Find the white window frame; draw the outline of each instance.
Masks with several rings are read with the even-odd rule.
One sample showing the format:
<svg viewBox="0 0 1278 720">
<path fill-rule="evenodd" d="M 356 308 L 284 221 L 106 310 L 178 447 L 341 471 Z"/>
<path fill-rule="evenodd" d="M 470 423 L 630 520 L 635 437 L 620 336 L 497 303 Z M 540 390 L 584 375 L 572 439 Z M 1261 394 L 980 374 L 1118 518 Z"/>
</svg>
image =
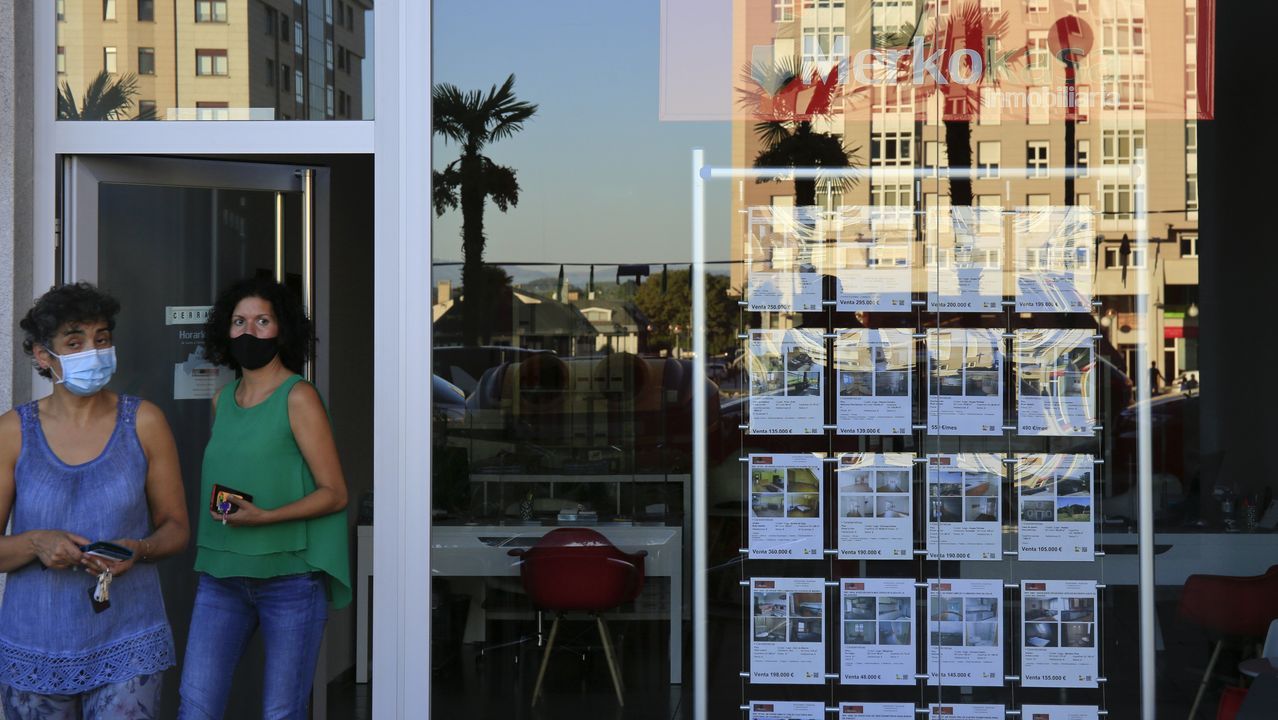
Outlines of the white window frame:
<svg viewBox="0 0 1278 720">
<path fill-rule="evenodd" d="M 104 71 L 114 74 L 118 73 L 118 50 L 116 46 L 107 46 L 103 48 L 103 63 L 102 67 Z"/>
<path fill-rule="evenodd" d="M 227 23 L 229 19 L 229 15 L 228 0 L 196 0 L 195 11 L 195 21 L 198 23 Z"/>
<path fill-rule="evenodd" d="M 994 179 L 999 177 L 1001 161 L 1001 141 L 981 141 L 977 143 L 976 161 L 977 171 L 976 178 L 981 179 Z"/>
<path fill-rule="evenodd" d="M 1198 259 L 1198 245 L 1199 235 L 1196 233 L 1187 233 L 1179 236 L 1178 241 L 1178 245 L 1180 252 L 1180 257 L 1184 259 Z M 1186 250 L 1187 245 L 1189 249 L 1188 254 Z"/>
<path fill-rule="evenodd" d="M 1045 178 L 1050 176 L 1050 141 L 1042 140 L 1029 140 L 1026 145 L 1026 165 L 1029 178 Z"/>
<path fill-rule="evenodd" d="M 1090 139 L 1081 139 L 1077 141 L 1075 160 L 1076 169 L 1079 177 L 1088 177 L 1090 172 L 1091 152 L 1091 143 Z"/>
<path fill-rule="evenodd" d="M 294 19 L 294 38 L 294 52 L 298 55 L 305 55 L 305 29 L 301 21 Z"/>
<path fill-rule="evenodd" d="M 118 16 L 117 0 L 102 0 L 102 9 L 103 7 L 102 17 L 103 21 L 113 22 L 117 20 Z"/>
<path fill-rule="evenodd" d="M 773 7 L 773 21 L 779 23 L 794 21 L 796 17 L 795 8 L 795 0 L 774 0 Z"/>
<path fill-rule="evenodd" d="M 379 0 L 372 20 L 377 41 L 374 46 L 375 88 L 399 88 L 399 92 L 377 92 L 375 120 L 263 122 L 180 121 L 158 123 L 56 121 L 56 3 L 31 2 L 30 28 L 35 62 L 33 100 L 26 109 L 33 124 L 32 247 L 28 266 L 32 287 L 51 287 L 57 279 L 55 233 L 59 157 L 84 154 L 130 156 L 159 155 L 373 155 L 375 172 L 373 266 L 373 331 L 384 339 L 371 363 L 374 382 L 374 488 L 380 508 L 375 526 L 372 671 L 377 680 L 371 691 L 374 716 L 399 720 L 421 717 L 431 700 L 429 613 L 423 617 L 421 598 L 430 598 L 430 543 L 423 543 L 420 519 L 431 515 L 430 445 L 419 441 L 431 432 L 430 404 L 416 400 L 430 394 L 431 339 L 428 333 L 402 334 L 398 329 L 431 314 L 431 284 L 421 282 L 408 268 L 429 268 L 432 257 L 430 204 L 419 201 L 430 193 L 430 137 L 421 120 L 430 117 L 430 83 L 418 80 L 431 77 L 431 43 L 419 40 L 430 37 L 431 3 L 408 0 Z"/>
</svg>

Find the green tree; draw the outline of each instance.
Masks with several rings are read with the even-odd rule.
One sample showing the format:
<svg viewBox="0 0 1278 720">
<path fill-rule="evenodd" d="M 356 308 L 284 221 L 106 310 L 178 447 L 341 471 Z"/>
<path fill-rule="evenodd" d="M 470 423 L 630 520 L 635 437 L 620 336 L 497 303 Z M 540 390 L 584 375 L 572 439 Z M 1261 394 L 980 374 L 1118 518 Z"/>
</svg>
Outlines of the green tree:
<svg viewBox="0 0 1278 720">
<path fill-rule="evenodd" d="M 461 233 L 463 254 L 462 289 L 463 345 L 472 346 L 489 339 L 492 328 L 484 321 L 492 316 L 492 296 L 483 269 L 483 257 L 486 240 L 483 223 L 485 204 L 490 198 L 502 213 L 517 204 L 520 188 L 513 168 L 496 164 L 482 153 L 488 144 L 513 136 L 536 112 L 539 106 L 518 99 L 514 92 L 515 77 L 512 73 L 500 87 L 492 86 L 487 93 L 477 90 L 464 92 L 452 84 L 440 83 L 432 88 L 433 118 L 432 132 L 460 145 L 461 154 L 441 171 L 433 171 L 433 206 L 437 215 L 460 207 L 462 215 Z"/>
<path fill-rule="evenodd" d="M 634 300 L 639 309 L 647 316 L 650 328 L 649 345 L 654 348 L 670 348 L 679 347 L 688 350 L 693 346 L 690 329 L 692 297 L 689 269 L 669 270 L 664 285 L 660 274 L 649 276 L 639 287 Z M 739 345 L 736 336 L 736 328 L 740 310 L 734 296 L 729 296 L 729 279 L 726 275 L 706 274 L 706 303 L 707 349 L 710 356 L 728 352 Z"/>
<path fill-rule="evenodd" d="M 132 73 L 117 75 L 103 70 L 89 84 L 79 105 L 68 82 L 64 80 L 58 88 L 57 107 L 57 117 L 61 120 L 72 120 L 95 121 L 124 119 L 133 104 L 133 97 L 137 94 L 138 77 Z M 140 120 L 154 120 L 154 110 L 147 109 L 133 118 Z"/>
</svg>

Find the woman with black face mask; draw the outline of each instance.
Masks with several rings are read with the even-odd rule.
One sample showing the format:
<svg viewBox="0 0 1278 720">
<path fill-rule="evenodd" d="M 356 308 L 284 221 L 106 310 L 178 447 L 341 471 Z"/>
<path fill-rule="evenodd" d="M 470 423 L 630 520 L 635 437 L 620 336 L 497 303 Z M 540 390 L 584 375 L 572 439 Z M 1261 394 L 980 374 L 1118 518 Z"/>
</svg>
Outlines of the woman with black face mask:
<svg viewBox="0 0 1278 720">
<path fill-rule="evenodd" d="M 203 461 L 201 488 L 208 505 L 198 524 L 196 568 L 200 576 L 183 665 L 179 719 L 222 718 L 238 662 L 253 633 L 261 631 L 266 655 L 261 716 L 265 718 L 305 718 L 329 604 L 336 610 L 350 603 L 351 591 L 346 516 L 347 491 L 325 406 L 315 388 L 301 377 L 312 339 L 311 324 L 295 294 L 274 281 L 254 279 L 239 282 L 219 296 L 206 325 L 205 355 L 213 362 L 236 369 L 238 377 L 214 398 L 215 421 Z"/>
</svg>

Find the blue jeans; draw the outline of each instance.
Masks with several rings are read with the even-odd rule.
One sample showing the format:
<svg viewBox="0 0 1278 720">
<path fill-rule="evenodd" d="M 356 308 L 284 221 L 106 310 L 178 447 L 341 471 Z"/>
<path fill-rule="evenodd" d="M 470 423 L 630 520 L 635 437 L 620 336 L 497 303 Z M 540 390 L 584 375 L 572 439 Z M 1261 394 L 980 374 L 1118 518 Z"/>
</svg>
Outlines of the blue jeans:
<svg viewBox="0 0 1278 720">
<path fill-rule="evenodd" d="M 159 716 L 160 691 L 163 673 L 134 677 L 118 683 L 104 685 L 77 695 L 48 695 L 23 691 L 7 686 L 0 687 L 0 704 L 3 708 L 3 717 L 9 720 L 118 720 L 156 720 Z"/>
<path fill-rule="evenodd" d="M 200 575 L 181 678 L 179 720 L 220 720 L 224 715 L 234 671 L 254 631 L 260 628 L 265 648 L 265 672 L 262 703 L 264 720 L 305 719 L 307 714 L 315 667 L 327 617 L 327 603 L 322 573 L 312 573 L 265 579 L 249 578 L 215 578 L 206 574 Z"/>
</svg>

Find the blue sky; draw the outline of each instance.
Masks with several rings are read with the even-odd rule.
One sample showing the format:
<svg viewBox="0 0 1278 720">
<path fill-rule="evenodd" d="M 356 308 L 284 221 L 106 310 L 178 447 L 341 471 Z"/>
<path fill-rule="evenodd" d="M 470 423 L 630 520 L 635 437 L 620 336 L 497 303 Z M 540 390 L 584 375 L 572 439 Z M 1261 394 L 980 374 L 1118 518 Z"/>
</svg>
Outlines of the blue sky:
<svg viewBox="0 0 1278 720">
<path fill-rule="evenodd" d="M 685 262 L 691 258 L 691 148 L 704 147 L 709 164 L 726 165 L 730 162 L 730 125 L 726 123 L 661 122 L 658 117 L 660 37 L 660 3 L 656 0 L 557 0 L 551 3 L 508 0 L 435 0 L 433 24 L 433 82 L 449 82 L 467 90 L 499 84 L 512 72 L 516 74 L 516 95 L 541 107 L 523 132 L 486 149 L 493 161 L 515 167 L 522 190 L 519 205 L 503 215 L 490 202 L 485 217 L 489 262 Z M 712 181 L 708 193 L 709 259 L 728 257 L 729 187 L 727 181 Z M 460 260 L 460 212 L 450 211 L 433 223 L 434 253 L 437 261 Z M 439 168 L 457 156 L 458 147 L 434 140 L 434 167 Z"/>
</svg>

